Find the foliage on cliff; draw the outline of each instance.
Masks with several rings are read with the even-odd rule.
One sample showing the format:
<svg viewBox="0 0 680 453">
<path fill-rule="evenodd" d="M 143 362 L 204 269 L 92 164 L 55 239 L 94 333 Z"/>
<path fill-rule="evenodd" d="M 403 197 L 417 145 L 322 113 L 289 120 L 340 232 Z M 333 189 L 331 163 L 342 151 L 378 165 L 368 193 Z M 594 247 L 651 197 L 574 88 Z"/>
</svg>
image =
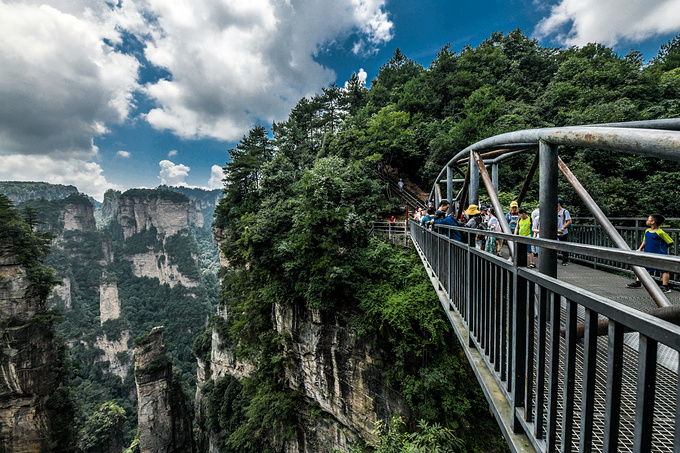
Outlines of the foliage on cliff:
<svg viewBox="0 0 680 453">
<path fill-rule="evenodd" d="M 6 196 L 15 203 L 19 203 L 24 201 L 36 199 L 56 200 L 65 198 L 71 194 L 78 193 L 78 189 L 75 186 L 69 185 L 54 184 L 41 182 L 15 181 L 2 181 L 0 184 L 0 193 Z"/>
<path fill-rule="evenodd" d="M 5 252 L 16 256 L 19 262 L 26 270 L 36 296 L 44 302 L 53 286 L 60 282 L 54 278 L 53 270 L 43 264 L 50 251 L 49 246 L 52 238 L 50 234 L 33 230 L 30 224 L 26 222 L 10 200 L 4 195 L 0 194 L 0 245 Z"/>
<path fill-rule="evenodd" d="M 47 412 L 48 432 L 37 432 L 42 428 L 33 426 L 37 435 L 48 438 L 50 451 L 59 452 L 75 452 L 76 431 L 73 421 L 77 408 L 74 397 L 72 382 L 74 369 L 71 365 L 66 343 L 56 332 L 55 323 L 62 319 L 58 314 L 48 309 L 46 300 L 52 288 L 60 282 L 54 278 L 53 270 L 44 263 L 50 252 L 49 246 L 53 235 L 32 230 L 33 224 L 26 221 L 6 196 L 0 193 L 0 255 L 14 256 L 25 270 L 30 283 L 24 296 L 37 304 L 36 314 L 30 319 L 0 319 L 1 326 L 13 328 L 4 331 L 3 336 L 8 345 L 13 344 L 14 352 L 3 356 L 3 369 L 12 369 L 17 371 L 13 377 L 6 380 L 3 392 L 6 408 L 11 407 L 16 390 L 10 380 L 21 379 L 26 388 L 20 390 L 22 400 L 29 396 L 34 400 L 30 403 L 37 412 Z M 30 358 L 23 356 L 27 362 L 11 363 L 22 357 L 21 351 L 24 347 L 29 350 Z M 16 431 L 31 435 L 23 427 Z M 32 364 L 39 369 L 27 369 L 27 364 Z M 11 433 L 16 426 L 5 426 Z M 8 444 L 2 443 L 0 450 L 7 448 Z M 1 286 L 6 277 L 0 277 Z"/>
</svg>

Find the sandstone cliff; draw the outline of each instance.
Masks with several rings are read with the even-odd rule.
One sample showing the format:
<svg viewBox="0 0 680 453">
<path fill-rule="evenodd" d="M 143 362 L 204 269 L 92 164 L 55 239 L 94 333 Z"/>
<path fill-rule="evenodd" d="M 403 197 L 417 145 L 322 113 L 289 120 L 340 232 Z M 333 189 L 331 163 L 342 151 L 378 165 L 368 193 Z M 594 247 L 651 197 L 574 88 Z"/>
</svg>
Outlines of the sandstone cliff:
<svg viewBox="0 0 680 453">
<path fill-rule="evenodd" d="M 303 395 L 308 404 L 298 413 L 297 436 L 292 440 L 269 438 L 277 452 L 299 453 L 346 451 L 359 440 L 371 440 L 375 422 L 379 420 L 387 421 L 394 414 L 409 415 L 409 409 L 402 397 L 387 386 L 381 370 L 384 353 L 373 345 L 371 339 L 360 339 L 355 330 L 342 321 L 340 317 L 328 312 L 303 310 L 293 306 L 273 305 L 272 326 L 281 336 L 290 339 L 284 348 L 286 377 L 289 387 Z M 198 439 L 201 447 L 213 453 L 219 452 L 215 438 L 205 431 L 203 422 L 207 404 L 200 388 L 207 382 L 228 375 L 240 379 L 248 376 L 256 369 L 252 364 L 237 360 L 229 347 L 222 343 L 216 327 L 212 332 L 209 366 L 200 360 L 196 401 L 197 420 L 199 427 Z M 226 321 L 230 314 L 223 309 L 217 315 Z M 312 414 L 309 407 L 316 408 Z"/>
<path fill-rule="evenodd" d="M 156 252 L 151 250 L 145 253 L 131 255 L 128 259 L 132 262 L 132 270 L 135 276 L 140 277 L 157 278 L 161 284 L 167 284 L 171 287 L 175 287 L 176 285 L 180 284 L 186 287 L 195 287 L 199 285 L 199 281 L 195 279 L 191 279 L 182 274 L 176 265 L 170 264 L 166 254 L 162 252 Z M 192 259 L 196 260 L 195 255 Z"/>
<path fill-rule="evenodd" d="M 139 452 L 144 453 L 190 453 L 195 451 L 193 440 L 191 418 L 178 382 L 172 376 L 172 362 L 166 354 L 166 349 L 162 342 L 163 336 L 163 327 L 155 327 L 147 337 L 137 342 L 137 348 L 135 352 L 135 378 L 138 396 Z"/>
<path fill-rule="evenodd" d="M 94 205 L 87 203 L 66 203 L 60 216 L 64 226 L 64 231 L 75 230 L 82 232 L 92 232 L 96 230 L 96 225 L 94 215 Z"/>
<path fill-rule="evenodd" d="M 164 191 L 149 191 L 137 189 L 125 192 L 120 196 L 117 217 L 118 223 L 122 226 L 125 240 L 134 234 L 155 228 L 159 235 L 171 236 L 191 225 L 202 228 L 204 223 L 203 215 L 200 209 L 200 202 L 192 202 L 185 196 L 174 192 Z"/>
<path fill-rule="evenodd" d="M 33 289 L 26 270 L 7 248 L 0 245 L 0 323 L 3 327 L 0 347 L 0 452 L 35 452 L 50 451 L 53 433 L 51 426 L 55 419 L 67 417 L 66 413 L 55 414 L 48 404 L 48 400 L 61 383 L 61 358 L 58 352 L 58 344 L 45 309 L 45 295 L 39 296 Z"/>
</svg>

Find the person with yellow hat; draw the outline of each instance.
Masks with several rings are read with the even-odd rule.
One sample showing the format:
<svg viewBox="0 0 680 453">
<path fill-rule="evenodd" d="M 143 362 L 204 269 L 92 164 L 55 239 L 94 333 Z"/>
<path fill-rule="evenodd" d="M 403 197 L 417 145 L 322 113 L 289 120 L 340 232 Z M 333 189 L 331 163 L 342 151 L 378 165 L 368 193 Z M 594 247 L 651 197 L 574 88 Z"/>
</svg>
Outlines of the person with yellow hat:
<svg viewBox="0 0 680 453">
<path fill-rule="evenodd" d="M 506 219 L 508 223 L 510 230 L 514 234 L 515 228 L 516 230 L 517 223 L 520 217 L 519 212 L 518 202 L 513 200 L 510 204 L 510 210 L 506 215 Z"/>
<path fill-rule="evenodd" d="M 468 220 L 464 227 L 470 228 L 477 229 L 481 227 L 485 219 L 483 218 L 482 214 L 477 205 L 471 203 L 466 210 L 465 213 L 467 216 Z M 480 235 L 476 235 L 475 239 L 475 243 L 477 247 L 483 249 L 483 240 Z"/>
</svg>

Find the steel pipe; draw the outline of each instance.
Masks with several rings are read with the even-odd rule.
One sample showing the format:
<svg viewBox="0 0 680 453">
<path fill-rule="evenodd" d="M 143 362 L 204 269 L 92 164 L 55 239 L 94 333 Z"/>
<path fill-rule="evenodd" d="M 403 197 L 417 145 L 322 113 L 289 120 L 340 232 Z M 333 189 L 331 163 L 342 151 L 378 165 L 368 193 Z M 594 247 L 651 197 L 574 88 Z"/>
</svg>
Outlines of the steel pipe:
<svg viewBox="0 0 680 453">
<path fill-rule="evenodd" d="M 508 234 L 512 234 L 509 227 L 507 220 L 503 214 L 502 206 L 497 194 L 493 186 L 493 182 L 490 177 L 482 160 L 478 153 L 472 151 L 471 158 L 475 160 L 479 169 L 479 173 L 484 184 L 485 185 L 495 211 L 498 215 L 497 218 L 503 232 Z M 507 243 L 511 256 L 514 256 L 514 243 L 510 242 Z"/>
<path fill-rule="evenodd" d="M 610 237 L 615 245 L 620 249 L 630 250 L 625 240 L 621 237 L 616 229 L 578 180 L 560 158 L 558 158 L 558 167 L 567 180 L 571 185 L 587 207 Z M 645 269 L 639 266 L 630 266 L 659 308 L 667 307 L 671 305 L 668 299 Z"/>
</svg>

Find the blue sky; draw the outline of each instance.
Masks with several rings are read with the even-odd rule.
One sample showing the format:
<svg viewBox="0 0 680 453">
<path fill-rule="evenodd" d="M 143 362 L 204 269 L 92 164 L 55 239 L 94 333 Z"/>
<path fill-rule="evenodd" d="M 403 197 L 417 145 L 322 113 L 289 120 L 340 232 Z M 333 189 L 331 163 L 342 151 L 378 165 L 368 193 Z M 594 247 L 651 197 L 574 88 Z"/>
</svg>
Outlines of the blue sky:
<svg viewBox="0 0 680 453">
<path fill-rule="evenodd" d="M 309 96 L 335 81 L 340 86 L 355 72 L 365 76 L 368 84 L 397 48 L 426 67 L 447 42 L 457 51 L 465 45 L 476 46 L 493 32 L 520 29 L 544 45 L 567 46 L 598 42 L 611 46 L 622 55 L 635 47 L 649 61 L 663 44 L 680 32 L 680 0 L 601 0 L 592 3 L 579 0 L 520 0 L 465 2 L 446 0 L 201 0 L 121 0 L 117 4 L 79 0 L 0 0 L 0 180 L 34 180 L 73 185 L 100 200 L 108 188 L 154 187 L 162 183 L 210 188 L 220 186 L 221 168 L 229 157 L 227 152 L 252 126 L 282 120 L 301 97 Z"/>
</svg>

